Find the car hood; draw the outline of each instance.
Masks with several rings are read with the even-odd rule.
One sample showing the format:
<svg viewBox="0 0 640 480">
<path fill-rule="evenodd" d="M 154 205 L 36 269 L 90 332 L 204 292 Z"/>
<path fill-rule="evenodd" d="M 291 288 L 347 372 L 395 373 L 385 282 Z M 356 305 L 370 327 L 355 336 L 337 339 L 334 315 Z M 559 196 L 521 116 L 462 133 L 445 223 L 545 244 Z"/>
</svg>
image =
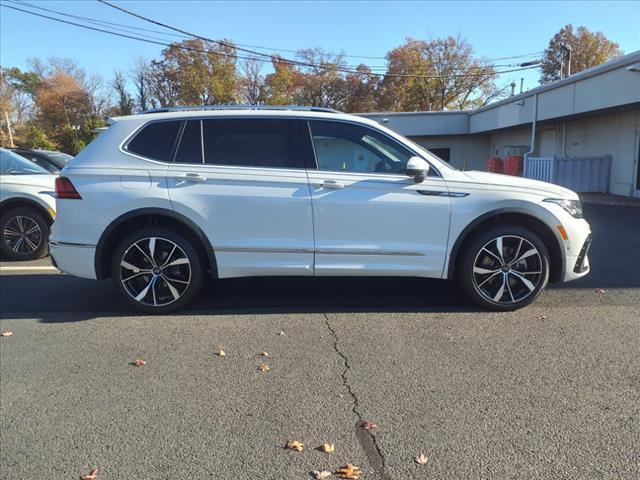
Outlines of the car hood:
<svg viewBox="0 0 640 480">
<path fill-rule="evenodd" d="M 571 190 L 555 184 L 509 175 L 477 171 L 464 171 L 458 181 L 478 183 L 485 186 L 514 188 L 529 191 L 536 190 L 542 195 L 548 195 L 558 198 L 575 199 L 579 198 L 577 194 Z"/>
<path fill-rule="evenodd" d="M 0 183 L 6 185 L 28 186 L 44 188 L 48 191 L 55 191 L 55 183 L 56 175 L 48 174 L 25 174 L 23 175 L 0 175 Z"/>
</svg>

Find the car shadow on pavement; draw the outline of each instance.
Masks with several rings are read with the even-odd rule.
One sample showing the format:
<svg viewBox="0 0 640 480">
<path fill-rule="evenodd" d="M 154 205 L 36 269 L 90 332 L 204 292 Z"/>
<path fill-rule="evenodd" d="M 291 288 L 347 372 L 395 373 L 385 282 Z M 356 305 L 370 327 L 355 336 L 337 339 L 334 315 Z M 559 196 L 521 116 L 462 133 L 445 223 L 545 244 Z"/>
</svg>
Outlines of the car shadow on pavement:
<svg viewBox="0 0 640 480">
<path fill-rule="evenodd" d="M 191 306 L 172 315 L 201 315 L 303 313 L 394 312 L 470 312 L 478 309 L 469 304 L 453 282 L 410 278 L 322 278 L 262 277 L 260 278 L 228 279 L 209 282 Z M 71 322 L 106 316 L 115 317 L 133 317 L 146 315 L 128 306 L 110 281 L 96 281 L 80 279 L 64 275 L 23 275 L 2 276 L 0 284 L 1 317 L 14 319 L 25 318 L 39 318 L 48 323 Z"/>
</svg>

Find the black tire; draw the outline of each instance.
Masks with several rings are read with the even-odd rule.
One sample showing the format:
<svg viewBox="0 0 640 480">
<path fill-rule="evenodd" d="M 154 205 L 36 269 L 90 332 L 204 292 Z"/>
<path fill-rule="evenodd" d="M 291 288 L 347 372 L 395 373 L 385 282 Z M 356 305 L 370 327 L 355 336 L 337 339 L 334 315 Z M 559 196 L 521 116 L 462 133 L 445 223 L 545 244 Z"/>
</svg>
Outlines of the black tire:
<svg viewBox="0 0 640 480">
<path fill-rule="evenodd" d="M 48 241 L 50 229 L 47 221 L 35 208 L 25 207 L 16 207 L 5 212 L 0 218 L 0 249 L 4 257 L 9 260 L 20 260 L 25 261 L 38 259 L 48 255 Z"/>
<path fill-rule="evenodd" d="M 491 228 L 481 232 L 465 248 L 456 271 L 457 280 L 468 298 L 479 306 L 496 311 L 512 311 L 523 307 L 533 302 L 547 285 L 549 277 L 549 256 L 547 248 L 537 235 L 531 231 L 518 225 L 504 225 Z M 498 244 L 502 245 L 502 259 L 498 258 Z"/>
<path fill-rule="evenodd" d="M 198 253 L 197 247 L 179 233 L 163 228 L 146 228 L 133 233 L 121 241 L 114 252 L 111 269 L 111 276 L 115 286 L 131 306 L 146 313 L 163 314 L 184 308 L 200 293 L 204 282 L 204 274 L 202 257 Z M 172 264 L 183 261 L 183 256 L 189 263 Z M 152 249 L 154 253 L 152 266 L 150 256 Z M 134 296 L 143 295 L 139 301 Z M 153 250 L 150 244 L 155 238 Z M 144 293 L 147 283 L 150 287 Z M 136 270 L 129 267 L 140 267 Z M 125 260 L 127 267 L 122 265 Z M 173 249 L 174 244 L 177 248 Z"/>
</svg>

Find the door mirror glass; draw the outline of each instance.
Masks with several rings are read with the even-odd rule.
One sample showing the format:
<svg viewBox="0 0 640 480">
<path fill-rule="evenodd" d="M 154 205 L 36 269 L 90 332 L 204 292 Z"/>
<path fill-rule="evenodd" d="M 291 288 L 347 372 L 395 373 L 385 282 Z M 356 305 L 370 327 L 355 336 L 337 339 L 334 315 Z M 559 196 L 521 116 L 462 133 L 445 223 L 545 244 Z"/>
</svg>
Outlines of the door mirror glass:
<svg viewBox="0 0 640 480">
<path fill-rule="evenodd" d="M 407 164 L 405 172 L 407 176 L 411 177 L 415 179 L 416 183 L 422 182 L 427 175 L 429 170 L 429 164 L 423 159 L 416 156 L 412 156 L 409 160 Z"/>
</svg>

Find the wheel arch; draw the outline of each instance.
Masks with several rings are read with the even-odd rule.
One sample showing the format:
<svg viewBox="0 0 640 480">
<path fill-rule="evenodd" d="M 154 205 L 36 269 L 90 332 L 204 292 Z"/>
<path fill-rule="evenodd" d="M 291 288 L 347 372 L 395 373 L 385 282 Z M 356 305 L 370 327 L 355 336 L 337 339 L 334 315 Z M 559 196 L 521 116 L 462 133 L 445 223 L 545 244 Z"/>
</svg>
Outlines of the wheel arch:
<svg viewBox="0 0 640 480">
<path fill-rule="evenodd" d="M 549 281 L 553 283 L 562 280 L 566 267 L 566 258 L 561 237 L 554 225 L 549 224 L 547 220 L 526 209 L 512 208 L 506 208 L 490 211 L 480 216 L 466 226 L 458 236 L 450 252 L 447 274 L 447 278 L 455 278 L 460 258 L 460 253 L 463 249 L 464 245 L 473 240 L 473 233 L 478 232 L 499 224 L 511 223 L 519 225 L 532 231 L 539 236 L 549 252 L 550 258 L 550 272 Z"/>
<path fill-rule="evenodd" d="M 175 229 L 196 243 L 195 247 L 202 255 L 205 267 L 208 271 L 208 275 L 212 278 L 218 278 L 217 265 L 213 248 L 209 240 L 202 230 L 192 221 L 186 217 L 174 211 L 160 208 L 143 208 L 128 212 L 114 220 L 103 232 L 97 244 L 94 262 L 97 279 L 105 279 L 111 277 L 111 256 L 120 241 L 136 229 L 147 227 L 160 226 Z"/>
<path fill-rule="evenodd" d="M 32 208 L 42 215 L 50 228 L 54 220 L 48 210 L 35 200 L 23 197 L 15 197 L 6 200 L 0 203 L 0 215 L 4 215 L 10 209 L 23 207 L 26 208 Z"/>
</svg>

